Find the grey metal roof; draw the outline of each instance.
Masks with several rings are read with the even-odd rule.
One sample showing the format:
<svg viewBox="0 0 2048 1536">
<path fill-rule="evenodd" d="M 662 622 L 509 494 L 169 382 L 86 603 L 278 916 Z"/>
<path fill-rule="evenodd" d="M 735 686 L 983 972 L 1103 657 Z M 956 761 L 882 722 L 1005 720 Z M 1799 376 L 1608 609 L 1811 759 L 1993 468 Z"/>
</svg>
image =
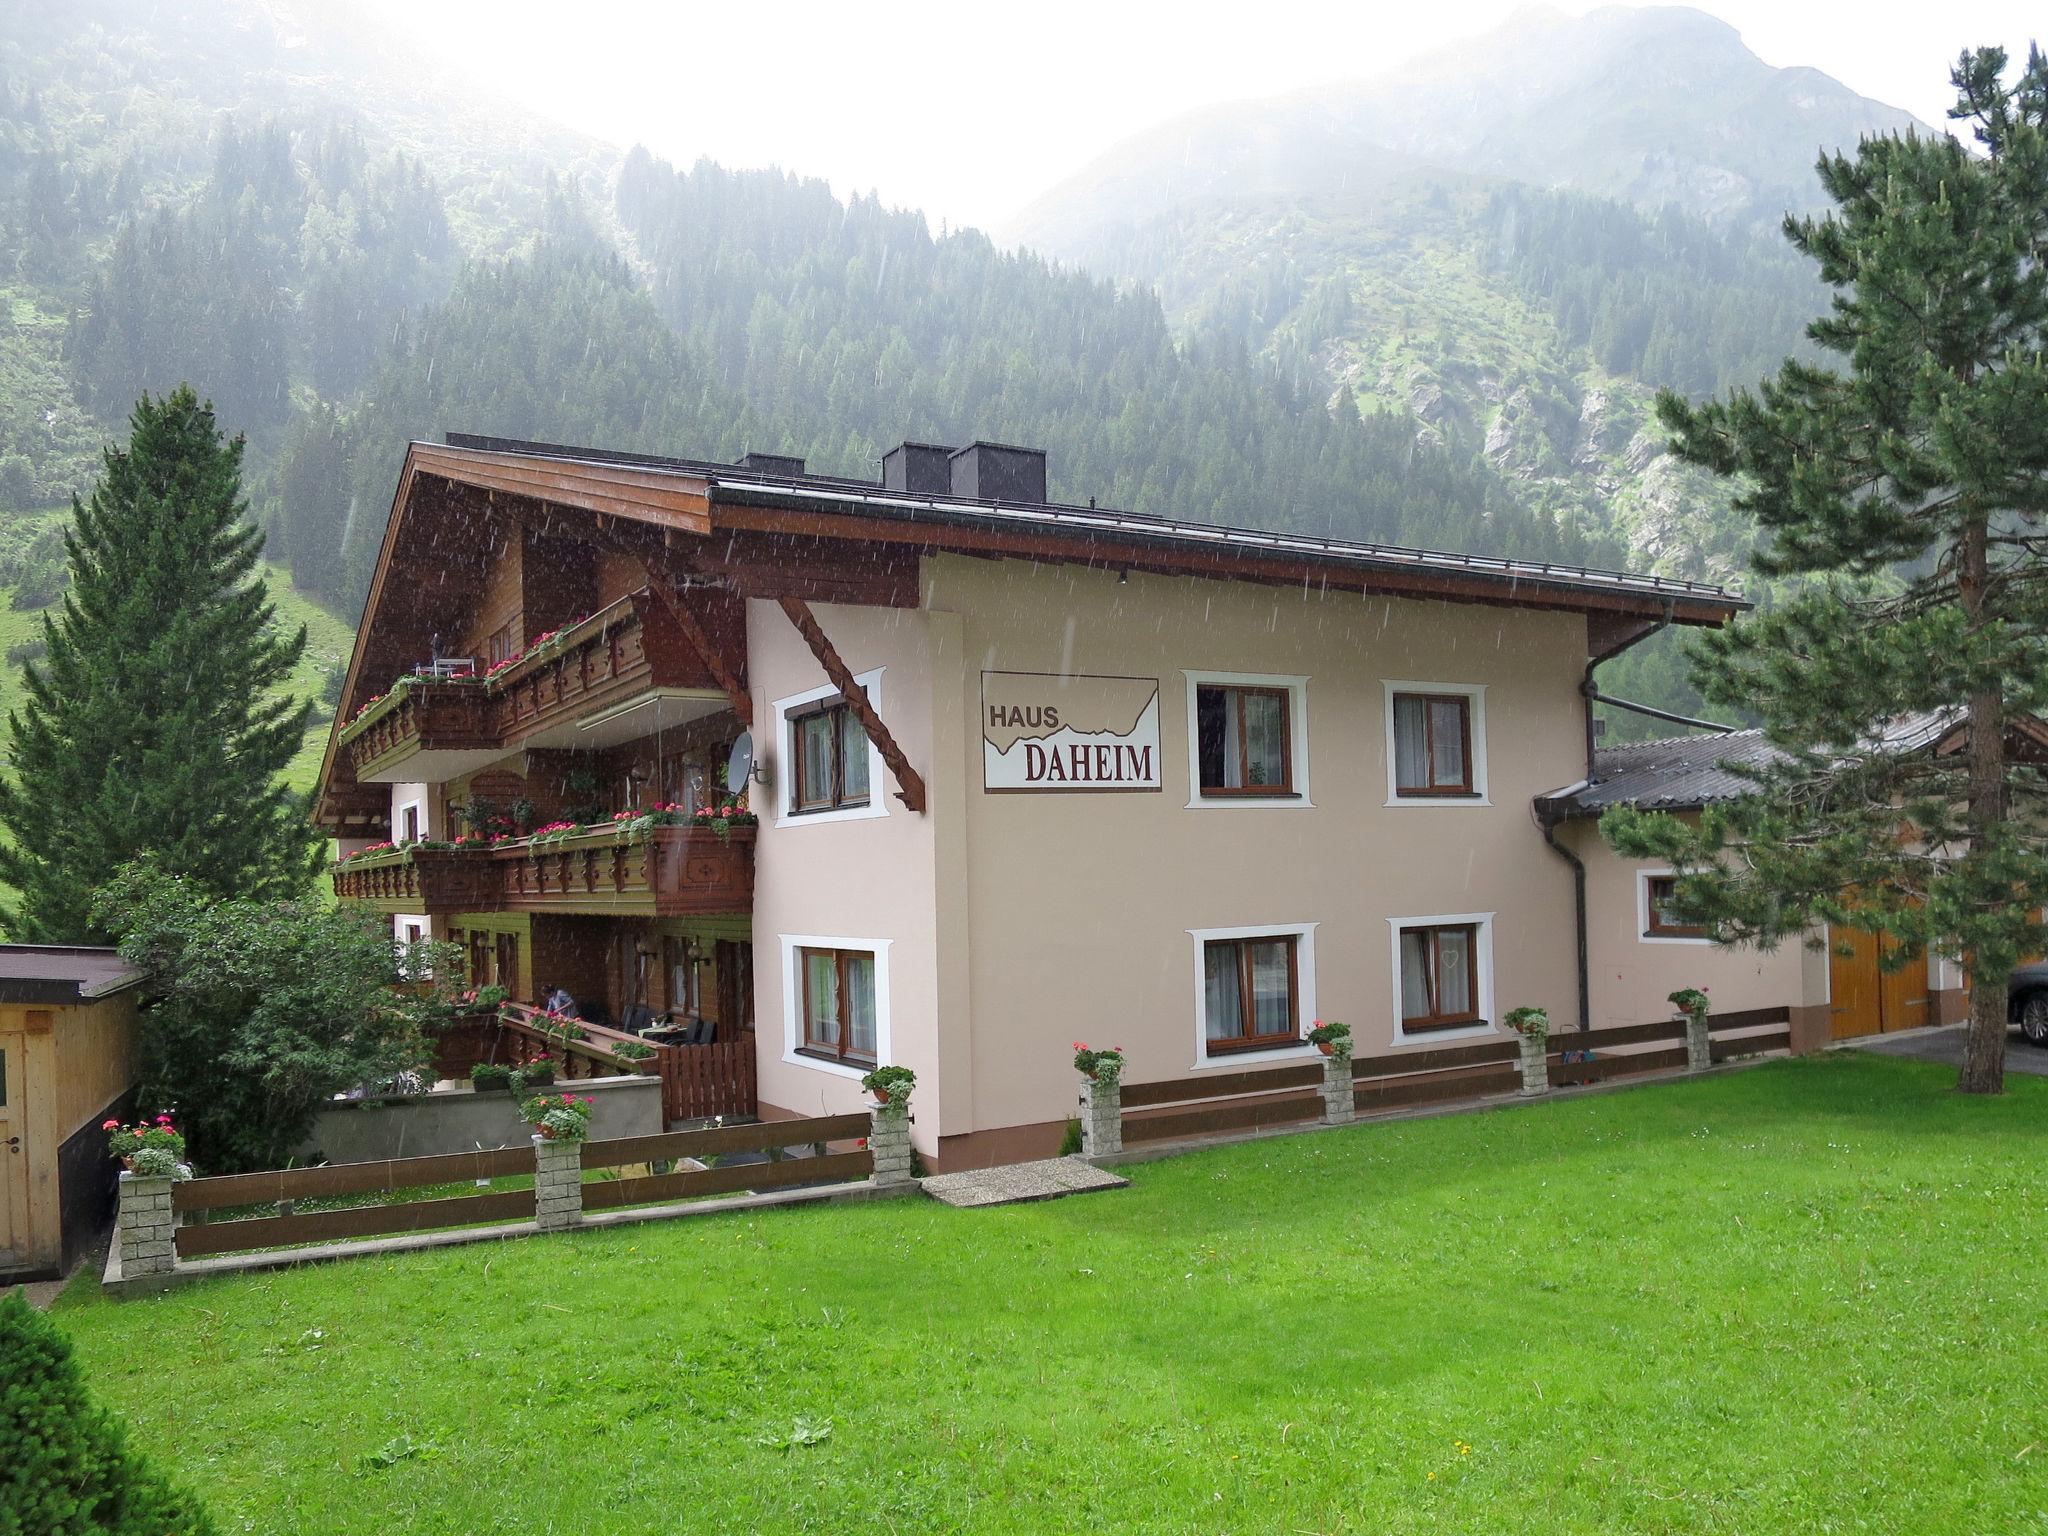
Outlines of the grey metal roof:
<svg viewBox="0 0 2048 1536">
<path fill-rule="evenodd" d="M 1537 797 L 1540 811 L 1557 818 L 1596 816 L 1615 804 L 1660 810 L 1696 809 L 1754 792 L 1757 784 L 1734 770 L 1735 766 L 1762 767 L 1786 755 L 1756 728 L 1720 734 L 1700 734 L 1624 743 L 1596 750 L 1594 779 Z M 1953 730 L 1959 714 L 1951 709 L 1916 712 L 1884 723 L 1871 739 L 1871 748 L 1886 753 L 1912 753 L 1933 747 Z"/>
<path fill-rule="evenodd" d="M 887 515 L 1031 525 L 1080 535 L 1117 534 L 1188 546 L 1221 547 L 1292 555 L 1384 570 L 1417 569 L 1477 577 L 1507 586 L 1624 593 L 1721 605 L 1733 612 L 1750 606 L 1742 597 L 1713 584 L 1570 565 L 1460 554 L 1178 520 L 1097 507 L 1055 503 L 1020 503 L 889 490 L 874 482 L 828 475 L 779 476 L 741 466 L 451 432 L 445 438 L 451 447 L 678 473 L 706 480 L 731 498 L 820 502 Z"/>
<path fill-rule="evenodd" d="M 1633 805 L 1646 809 L 1690 809 L 1735 798 L 1754 789 L 1754 784 L 1723 765 L 1731 762 L 1757 767 L 1781 755 L 1757 728 L 1717 735 L 1695 735 L 1626 743 L 1596 750 L 1593 781 L 1559 790 L 1538 800 L 1554 814 L 1569 817 L 1594 816 L 1615 805 Z"/>
<path fill-rule="evenodd" d="M 147 973 L 126 961 L 111 947 L 0 944 L 0 1003 L 61 1005 L 93 1001 L 143 983 Z"/>
</svg>

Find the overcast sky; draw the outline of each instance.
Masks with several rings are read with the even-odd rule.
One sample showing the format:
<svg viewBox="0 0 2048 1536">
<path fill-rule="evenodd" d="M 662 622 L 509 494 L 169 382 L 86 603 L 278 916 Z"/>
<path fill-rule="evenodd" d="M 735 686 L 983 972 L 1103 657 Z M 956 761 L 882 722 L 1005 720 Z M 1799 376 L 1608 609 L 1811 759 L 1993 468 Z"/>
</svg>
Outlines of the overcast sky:
<svg viewBox="0 0 2048 1536">
<path fill-rule="evenodd" d="M 1490 29 L 1520 6 L 1507 0 L 1345 0 L 1341 3 L 1220 4 L 1053 0 L 1013 5 L 704 3 L 691 0 L 365 0 L 447 66 L 535 111 L 623 147 L 638 141 L 679 164 L 705 155 L 733 168 L 773 164 L 830 179 L 839 192 L 870 191 L 952 223 L 1000 227 L 1002 220 L 1119 139 L 1187 108 L 1383 72 L 1418 52 Z M 2048 22 L 2040 5 L 1991 0 L 1902 4 L 1892 0 L 1720 0 L 1703 8 L 1731 23 L 1769 64 L 1817 66 L 1857 90 L 1939 124 L 1950 99 L 1946 68 L 1963 46 L 2000 42 L 2017 54 Z M 1558 8 L 1578 14 L 1593 6 L 1568 0 Z"/>
</svg>

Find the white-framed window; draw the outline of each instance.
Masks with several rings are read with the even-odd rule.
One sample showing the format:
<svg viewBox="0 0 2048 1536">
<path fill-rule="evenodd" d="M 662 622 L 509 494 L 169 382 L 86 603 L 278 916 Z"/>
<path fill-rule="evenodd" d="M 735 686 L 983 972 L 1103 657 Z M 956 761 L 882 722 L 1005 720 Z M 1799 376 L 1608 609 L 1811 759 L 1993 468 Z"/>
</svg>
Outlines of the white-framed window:
<svg viewBox="0 0 2048 1536">
<path fill-rule="evenodd" d="M 1684 921 L 1671 911 L 1677 872 L 1668 868 L 1639 870 L 1636 879 L 1637 905 L 1637 936 L 1642 943 L 1709 945 L 1714 941 L 1704 927 Z"/>
<path fill-rule="evenodd" d="M 889 940 L 807 935 L 781 935 L 785 1041 L 784 1062 L 857 1079 L 877 1065 L 890 1064 Z"/>
<path fill-rule="evenodd" d="M 1306 676 L 1200 671 L 1186 671 L 1190 807 L 1251 806 L 1300 808 L 1310 806 Z"/>
<path fill-rule="evenodd" d="M 1188 930 L 1193 943 L 1195 1069 L 1243 1063 L 1254 1056 L 1261 1063 L 1317 1054 L 1301 1037 L 1315 1018 L 1315 923 Z"/>
<path fill-rule="evenodd" d="M 1383 679 L 1387 790 L 1387 806 L 1488 806 L 1485 685 Z"/>
<path fill-rule="evenodd" d="M 1394 1043 L 1453 1040 L 1495 1033 L 1492 942 L 1493 912 L 1389 917 L 1393 979 Z"/>
<path fill-rule="evenodd" d="M 429 785 L 422 783 L 397 782 L 392 784 L 391 839 L 396 842 L 411 842 L 440 835 L 434 827 L 429 809 Z"/>
<path fill-rule="evenodd" d="M 833 685 L 828 685 L 775 701 L 771 706 L 780 761 L 776 774 L 777 826 L 802 825 L 888 816 L 887 765 Z M 884 668 L 855 676 L 876 711 L 882 708 L 881 682 Z"/>
</svg>

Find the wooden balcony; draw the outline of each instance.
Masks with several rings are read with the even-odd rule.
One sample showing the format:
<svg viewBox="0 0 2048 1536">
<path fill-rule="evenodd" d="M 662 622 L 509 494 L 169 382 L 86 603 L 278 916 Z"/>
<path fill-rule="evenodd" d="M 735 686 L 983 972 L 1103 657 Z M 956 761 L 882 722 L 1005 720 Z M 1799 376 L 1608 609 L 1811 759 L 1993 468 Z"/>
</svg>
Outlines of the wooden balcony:
<svg viewBox="0 0 2048 1536">
<path fill-rule="evenodd" d="M 336 897 L 393 913 L 450 914 L 513 911 L 666 917 L 745 914 L 752 912 L 754 827 L 732 828 L 724 838 L 707 828 L 662 825 L 624 836 L 604 826 L 536 844 L 518 843 L 470 849 L 405 848 L 369 855 L 335 866 L 332 873 Z"/>
<path fill-rule="evenodd" d="M 733 828 L 724 839 L 708 829 L 685 826 L 654 827 L 622 841 L 616 832 L 600 827 L 536 845 L 526 844 L 498 848 L 499 906 L 502 910 L 668 917 L 751 913 L 753 900 L 754 828 Z"/>
<path fill-rule="evenodd" d="M 681 694 L 691 696 L 685 715 L 711 712 L 730 706 L 668 609 L 644 590 L 621 599 L 542 644 L 488 680 L 490 726 L 503 751 L 532 746 L 575 747 L 602 745 L 619 732 L 592 734 L 593 722 L 640 701 Z M 637 711 L 619 724 L 627 735 L 644 734 L 653 724 L 639 719 Z"/>
<path fill-rule="evenodd" d="M 493 764 L 510 753 L 527 748 L 599 749 L 730 708 L 730 698 L 717 684 L 672 611 L 642 589 L 538 642 L 518 659 L 483 678 L 406 676 L 386 696 L 340 730 L 340 749 L 357 784 L 404 782 L 442 783 Z M 739 622 L 730 612 L 707 606 L 715 623 L 730 631 Z"/>
<path fill-rule="evenodd" d="M 499 905 L 499 868 L 491 849 L 404 848 L 368 855 L 337 865 L 332 872 L 335 894 L 339 900 L 359 903 L 384 912 L 433 915 L 496 910 Z"/>
<path fill-rule="evenodd" d="M 401 684 L 364 719 L 345 727 L 343 745 L 358 783 L 403 781 L 438 782 L 485 765 L 502 755 L 484 682 L 480 679 L 418 679 Z"/>
</svg>

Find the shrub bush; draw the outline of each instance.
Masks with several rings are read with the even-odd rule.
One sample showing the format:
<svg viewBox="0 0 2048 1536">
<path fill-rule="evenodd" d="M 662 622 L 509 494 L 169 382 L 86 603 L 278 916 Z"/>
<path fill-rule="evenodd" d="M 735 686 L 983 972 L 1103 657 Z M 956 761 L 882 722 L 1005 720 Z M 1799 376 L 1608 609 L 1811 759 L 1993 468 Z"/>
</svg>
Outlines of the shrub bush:
<svg viewBox="0 0 2048 1536">
<path fill-rule="evenodd" d="M 217 1529 L 201 1507 L 128 1446 L 120 1423 L 88 1401 L 70 1343 L 52 1322 L 27 1304 L 23 1292 L 0 1299 L 0 1454 L 0 1531 L 25 1533 L 92 1532 L 118 1536 L 217 1536 Z"/>
<path fill-rule="evenodd" d="M 471 1067 L 470 1076 L 472 1086 L 477 1092 L 509 1090 L 514 1069 L 506 1065 L 491 1063 L 477 1063 Z"/>
</svg>

